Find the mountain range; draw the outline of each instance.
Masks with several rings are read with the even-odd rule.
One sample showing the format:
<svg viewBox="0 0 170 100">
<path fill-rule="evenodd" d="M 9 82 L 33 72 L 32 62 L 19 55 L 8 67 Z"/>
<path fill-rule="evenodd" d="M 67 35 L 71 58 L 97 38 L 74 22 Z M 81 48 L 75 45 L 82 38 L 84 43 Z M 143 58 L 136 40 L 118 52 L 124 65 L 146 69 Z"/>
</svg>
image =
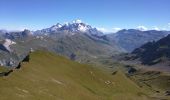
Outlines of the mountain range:
<svg viewBox="0 0 170 100">
<path fill-rule="evenodd" d="M 164 37 L 170 33 L 169 31 L 158 31 L 154 30 L 146 31 L 141 31 L 137 29 L 127 29 L 129 30 L 124 29 L 119 31 L 120 32 L 114 33 L 106 34 L 89 25 L 84 23 L 80 20 L 76 20 L 70 23 L 62 24 L 59 23 L 50 27 L 51 28 L 46 28 L 41 30 L 33 31 L 26 30 L 17 32 L 9 32 L 4 30 L 0 31 L 0 41 L 1 39 L 0 52 L 1 56 L 0 57 L 0 63 L 1 65 L 10 66 L 17 66 L 17 65 L 31 49 L 35 50 L 44 49 L 67 57 L 72 59 L 72 58 L 74 54 L 74 60 L 81 62 L 88 62 L 90 58 L 91 59 L 95 59 L 99 57 L 107 57 L 125 52 L 130 52 L 144 44 L 150 41 L 155 41 L 160 39 Z"/>
<path fill-rule="evenodd" d="M 118 45 L 124 49 L 128 52 L 132 52 L 135 49 L 139 47 L 148 42 L 156 41 L 168 35 L 169 33 L 170 35 L 170 32 L 168 31 L 161 31 L 153 30 L 143 31 L 135 29 L 124 29 L 114 34 L 114 37 L 116 38 L 114 38 Z"/>
</svg>

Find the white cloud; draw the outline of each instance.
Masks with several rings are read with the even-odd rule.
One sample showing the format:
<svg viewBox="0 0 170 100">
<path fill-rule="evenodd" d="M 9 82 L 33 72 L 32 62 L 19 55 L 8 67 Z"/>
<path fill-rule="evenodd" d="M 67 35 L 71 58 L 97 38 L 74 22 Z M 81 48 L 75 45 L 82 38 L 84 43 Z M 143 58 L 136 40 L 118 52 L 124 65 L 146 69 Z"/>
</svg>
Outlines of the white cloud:
<svg viewBox="0 0 170 100">
<path fill-rule="evenodd" d="M 83 22 L 79 19 L 75 20 L 74 19 L 73 23 L 81 23 Z"/>
<path fill-rule="evenodd" d="M 170 27 L 170 23 L 168 23 L 168 27 Z"/>
<path fill-rule="evenodd" d="M 113 29 L 114 34 L 115 33 L 121 30 L 121 28 L 115 27 Z"/>
<path fill-rule="evenodd" d="M 69 22 L 63 22 L 65 23 L 63 24 L 68 26 L 69 24 Z"/>
<path fill-rule="evenodd" d="M 96 29 L 98 30 L 105 33 L 112 33 L 110 32 L 115 33 L 121 30 L 121 28 L 115 27 L 111 29 L 110 30 L 102 27 Z"/>
<path fill-rule="evenodd" d="M 139 31 L 144 31 L 148 30 L 148 28 L 144 26 L 139 26 L 135 29 L 141 30 Z"/>
<path fill-rule="evenodd" d="M 105 28 L 100 27 L 99 29 L 99 27 L 96 29 L 102 32 L 107 32 L 109 31 Z"/>
<path fill-rule="evenodd" d="M 154 26 L 153 29 L 154 30 L 160 31 L 161 29 L 156 26 Z"/>
<path fill-rule="evenodd" d="M 167 30 L 167 28 L 162 28 L 162 30 Z"/>
</svg>

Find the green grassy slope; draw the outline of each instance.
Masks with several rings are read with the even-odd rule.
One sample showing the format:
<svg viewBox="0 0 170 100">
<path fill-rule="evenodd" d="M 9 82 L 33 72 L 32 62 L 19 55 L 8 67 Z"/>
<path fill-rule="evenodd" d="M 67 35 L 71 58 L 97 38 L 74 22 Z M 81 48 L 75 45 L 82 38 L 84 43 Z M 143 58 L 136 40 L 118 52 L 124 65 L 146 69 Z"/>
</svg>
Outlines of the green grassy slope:
<svg viewBox="0 0 170 100">
<path fill-rule="evenodd" d="M 9 71 L 8 70 L 8 69 L 4 67 L 0 66 L 0 73 L 3 72 Z"/>
<path fill-rule="evenodd" d="M 147 96 L 142 93 L 143 92 L 136 84 L 131 81 L 119 70 L 115 75 L 110 75 L 100 70 L 90 66 L 77 63 L 60 56 L 50 53 L 39 51 L 30 54 L 30 62 L 26 62 L 22 63 L 22 68 L 13 72 L 13 73 L 6 77 L 0 77 L 0 100 L 148 100 Z"/>
<path fill-rule="evenodd" d="M 167 93 L 166 92 L 170 90 L 170 77 L 169 73 L 167 73 L 156 71 L 150 71 L 143 69 L 144 70 L 140 70 L 135 73 L 134 74 L 129 76 L 129 77 L 137 83 L 140 87 L 151 90 L 152 92 L 151 96 L 153 96 L 161 99 L 170 100 L 170 95 Z"/>
</svg>

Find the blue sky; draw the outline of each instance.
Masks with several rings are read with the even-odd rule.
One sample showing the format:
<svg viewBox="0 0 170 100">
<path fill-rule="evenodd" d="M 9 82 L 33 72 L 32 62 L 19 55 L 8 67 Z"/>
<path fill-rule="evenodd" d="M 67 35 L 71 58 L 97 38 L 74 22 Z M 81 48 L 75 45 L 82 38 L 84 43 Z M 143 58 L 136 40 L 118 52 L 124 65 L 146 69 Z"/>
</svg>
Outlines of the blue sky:
<svg viewBox="0 0 170 100">
<path fill-rule="evenodd" d="M 168 25 L 168 23 L 170 24 L 170 0 L 0 0 L 0 29 L 16 30 L 20 30 L 25 28 L 33 30 L 45 28 L 49 27 L 59 22 L 60 23 L 68 22 L 72 21 L 76 19 L 80 19 L 85 22 L 93 26 L 93 27 L 97 27 L 103 30 L 108 31 L 114 31 L 114 29 L 125 28 L 135 28 L 139 26 L 144 28 L 152 29 L 155 28 L 170 30 L 170 25 Z"/>
</svg>

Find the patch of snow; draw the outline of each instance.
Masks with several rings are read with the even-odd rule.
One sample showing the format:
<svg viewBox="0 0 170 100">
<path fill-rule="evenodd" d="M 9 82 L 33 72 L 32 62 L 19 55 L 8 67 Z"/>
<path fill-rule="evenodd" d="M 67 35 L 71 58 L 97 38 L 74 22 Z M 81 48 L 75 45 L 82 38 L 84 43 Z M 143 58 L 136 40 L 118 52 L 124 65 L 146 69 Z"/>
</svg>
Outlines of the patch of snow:
<svg viewBox="0 0 170 100">
<path fill-rule="evenodd" d="M 147 31 L 149 29 L 147 27 L 143 26 L 138 26 L 137 29 L 141 31 Z"/>
<path fill-rule="evenodd" d="M 55 25 L 59 28 L 61 28 L 63 26 L 60 24 Z"/>
<path fill-rule="evenodd" d="M 8 51 L 12 51 L 11 50 L 10 46 L 14 44 L 15 44 L 17 43 L 9 39 L 5 39 L 5 43 L 4 41 L 3 45 Z"/>
<path fill-rule="evenodd" d="M 62 27 L 62 25 L 58 23 L 58 24 L 55 25 L 51 27 L 51 31 L 55 31 L 60 28 Z"/>
<path fill-rule="evenodd" d="M 84 32 L 88 30 L 87 26 L 84 26 L 79 24 L 78 26 L 78 30 Z"/>
</svg>

